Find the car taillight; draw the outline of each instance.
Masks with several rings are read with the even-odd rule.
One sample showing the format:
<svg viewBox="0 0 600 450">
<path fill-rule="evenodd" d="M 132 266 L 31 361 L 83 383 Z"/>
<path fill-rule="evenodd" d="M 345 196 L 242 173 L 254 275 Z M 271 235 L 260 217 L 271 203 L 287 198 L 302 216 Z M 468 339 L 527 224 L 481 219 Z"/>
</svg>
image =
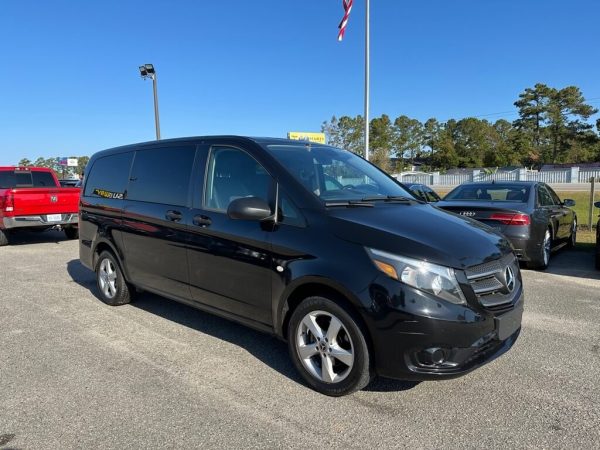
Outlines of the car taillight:
<svg viewBox="0 0 600 450">
<path fill-rule="evenodd" d="M 0 208 L 6 212 L 13 212 L 14 210 L 14 196 L 12 192 L 8 192 L 4 198 L 4 201 Z"/>
<path fill-rule="evenodd" d="M 498 221 L 506 225 L 512 225 L 519 226 L 530 225 L 530 216 L 526 214 L 499 213 L 493 213 L 489 219 Z"/>
</svg>

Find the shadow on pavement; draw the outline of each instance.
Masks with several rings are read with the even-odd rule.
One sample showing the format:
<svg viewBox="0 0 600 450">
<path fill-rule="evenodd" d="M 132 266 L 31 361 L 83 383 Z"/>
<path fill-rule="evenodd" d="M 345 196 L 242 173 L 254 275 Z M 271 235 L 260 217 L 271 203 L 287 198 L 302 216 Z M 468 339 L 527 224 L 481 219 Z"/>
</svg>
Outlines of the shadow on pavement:
<svg viewBox="0 0 600 450">
<path fill-rule="evenodd" d="M 577 247 L 573 249 L 562 249 L 557 252 L 552 254 L 548 268 L 544 273 L 559 275 L 591 279 L 596 280 L 600 280 L 600 271 L 595 269 L 595 256 L 593 247 Z"/>
<path fill-rule="evenodd" d="M 40 243 L 57 243 L 68 240 L 64 232 L 56 230 L 41 231 L 27 230 L 12 231 L 9 235 L 9 246 L 20 245 L 24 245 Z"/>
<path fill-rule="evenodd" d="M 300 384 L 306 385 L 294 367 L 289 356 L 286 343 L 272 336 L 180 303 L 165 298 L 148 292 L 140 293 L 132 305 L 142 310 L 169 320 L 197 331 L 231 343 L 239 347 L 243 348 L 259 360 L 286 377 Z M 95 277 L 94 273 L 83 266 L 79 260 L 72 260 L 67 263 L 67 270 L 73 281 L 86 288 L 98 299 Z M 365 390 L 371 392 L 390 392 L 407 390 L 416 386 L 418 382 L 399 381 L 377 377 Z"/>
</svg>

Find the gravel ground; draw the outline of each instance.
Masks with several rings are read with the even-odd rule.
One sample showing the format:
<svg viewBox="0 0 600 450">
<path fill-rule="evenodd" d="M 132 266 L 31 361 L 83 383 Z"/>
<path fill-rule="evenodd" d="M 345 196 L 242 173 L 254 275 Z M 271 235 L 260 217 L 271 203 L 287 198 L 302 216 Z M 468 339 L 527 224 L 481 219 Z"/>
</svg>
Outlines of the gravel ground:
<svg viewBox="0 0 600 450">
<path fill-rule="evenodd" d="M 103 305 L 95 296 L 94 274 L 80 265 L 76 241 L 66 241 L 60 232 L 21 235 L 15 244 L 0 250 L 0 448 L 102 448 L 227 447 L 362 448 L 393 447 L 446 448 L 598 448 L 600 437 L 600 272 L 593 271 L 593 254 L 580 250 L 562 251 L 555 255 L 547 272 L 523 271 L 526 291 L 526 309 L 521 337 L 510 353 L 461 379 L 439 382 L 409 383 L 380 379 L 361 392 L 339 399 L 327 398 L 305 387 L 288 358 L 286 345 L 276 339 L 151 294 L 143 294 L 137 303 L 116 308 Z"/>
</svg>

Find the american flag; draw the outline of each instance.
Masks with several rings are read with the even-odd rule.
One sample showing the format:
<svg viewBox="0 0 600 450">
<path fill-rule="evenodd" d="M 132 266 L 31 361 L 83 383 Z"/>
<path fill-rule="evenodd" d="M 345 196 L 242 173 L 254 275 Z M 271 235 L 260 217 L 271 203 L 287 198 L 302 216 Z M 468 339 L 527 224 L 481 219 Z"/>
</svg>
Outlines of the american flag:
<svg viewBox="0 0 600 450">
<path fill-rule="evenodd" d="M 343 1 L 344 15 L 338 27 L 339 29 L 338 37 L 338 41 L 342 41 L 342 40 L 344 36 L 350 13 L 352 8 L 353 2 L 353 0 L 341 0 Z"/>
</svg>

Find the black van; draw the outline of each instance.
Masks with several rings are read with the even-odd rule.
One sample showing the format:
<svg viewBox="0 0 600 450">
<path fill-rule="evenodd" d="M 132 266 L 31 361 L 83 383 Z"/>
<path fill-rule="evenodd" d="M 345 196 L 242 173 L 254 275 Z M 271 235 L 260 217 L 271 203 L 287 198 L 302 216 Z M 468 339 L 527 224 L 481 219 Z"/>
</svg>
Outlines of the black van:
<svg viewBox="0 0 600 450">
<path fill-rule="evenodd" d="M 514 344 L 520 332 L 523 303 L 523 290 L 519 266 L 509 243 L 496 231 L 471 219 L 448 213 L 415 199 L 397 181 L 355 154 L 325 145 L 280 139 L 223 136 L 174 139 L 137 144 L 99 152 L 90 159 L 82 191 L 80 213 L 80 257 L 83 264 L 96 272 L 99 295 L 109 305 L 127 304 L 139 288 L 232 319 L 287 340 L 293 362 L 309 385 L 327 395 L 340 396 L 365 387 L 376 374 L 400 379 L 427 380 L 460 376 L 503 354 Z"/>
</svg>

